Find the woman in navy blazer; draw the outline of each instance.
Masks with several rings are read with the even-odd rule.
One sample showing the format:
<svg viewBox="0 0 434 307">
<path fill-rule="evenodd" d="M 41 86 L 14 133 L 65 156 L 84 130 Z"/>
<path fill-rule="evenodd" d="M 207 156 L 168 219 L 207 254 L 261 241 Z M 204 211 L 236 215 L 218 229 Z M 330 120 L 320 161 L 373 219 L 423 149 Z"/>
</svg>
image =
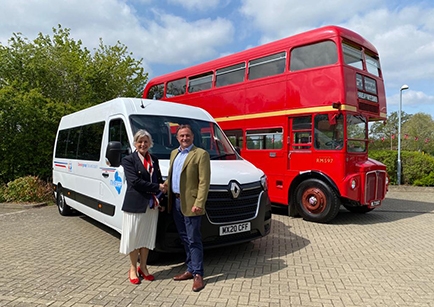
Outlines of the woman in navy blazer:
<svg viewBox="0 0 434 307">
<path fill-rule="evenodd" d="M 122 162 L 127 182 L 127 188 L 122 208 L 123 214 L 122 233 L 120 245 L 120 252 L 124 254 L 129 254 L 131 264 L 129 272 L 129 279 L 132 284 L 140 284 L 139 274 L 143 279 L 150 281 L 154 280 L 154 276 L 149 273 L 146 265 L 149 249 L 154 249 L 155 245 L 158 217 L 158 212 L 165 209 L 159 205 L 159 193 L 165 191 L 157 157 L 149 154 L 148 150 L 152 147 L 153 143 L 151 135 L 145 130 L 139 130 L 134 137 L 135 152 L 123 158 Z M 140 257 L 140 266 L 137 266 L 138 257 Z"/>
</svg>

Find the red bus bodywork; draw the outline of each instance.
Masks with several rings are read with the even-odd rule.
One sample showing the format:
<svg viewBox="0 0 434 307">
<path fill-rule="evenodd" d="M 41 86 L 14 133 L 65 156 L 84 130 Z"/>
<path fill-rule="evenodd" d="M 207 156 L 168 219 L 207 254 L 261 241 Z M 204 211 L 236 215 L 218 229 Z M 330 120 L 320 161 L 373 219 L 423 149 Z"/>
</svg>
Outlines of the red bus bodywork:
<svg viewBox="0 0 434 307">
<path fill-rule="evenodd" d="M 368 158 L 368 122 L 386 119 L 387 114 L 384 84 L 377 49 L 361 36 L 347 29 L 335 26 L 328 26 L 296 35 L 155 78 L 149 81 L 144 91 L 144 98 L 156 98 L 204 108 L 215 118 L 233 144 L 240 147 L 241 155 L 266 173 L 268 177 L 270 199 L 275 204 L 290 205 L 289 215 L 301 214 L 304 219 L 320 222 L 327 222 L 335 217 L 341 204 L 352 212 L 367 212 L 380 205 L 387 191 L 387 175 L 385 165 Z M 231 78 L 224 79 L 224 75 L 237 74 L 240 79 L 232 83 Z"/>
</svg>

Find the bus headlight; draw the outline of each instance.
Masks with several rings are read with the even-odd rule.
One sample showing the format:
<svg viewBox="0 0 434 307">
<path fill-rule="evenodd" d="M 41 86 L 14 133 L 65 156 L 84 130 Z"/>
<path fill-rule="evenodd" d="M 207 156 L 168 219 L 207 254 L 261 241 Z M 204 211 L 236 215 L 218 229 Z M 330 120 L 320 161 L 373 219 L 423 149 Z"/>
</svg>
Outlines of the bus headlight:
<svg viewBox="0 0 434 307">
<path fill-rule="evenodd" d="M 268 189 L 267 180 L 267 176 L 265 175 L 263 176 L 262 176 L 260 180 L 261 182 L 262 188 L 263 186 L 264 191 L 267 191 Z"/>
<path fill-rule="evenodd" d="M 357 185 L 357 181 L 354 179 L 352 179 L 351 182 L 351 189 L 354 190 L 355 189 Z"/>
</svg>

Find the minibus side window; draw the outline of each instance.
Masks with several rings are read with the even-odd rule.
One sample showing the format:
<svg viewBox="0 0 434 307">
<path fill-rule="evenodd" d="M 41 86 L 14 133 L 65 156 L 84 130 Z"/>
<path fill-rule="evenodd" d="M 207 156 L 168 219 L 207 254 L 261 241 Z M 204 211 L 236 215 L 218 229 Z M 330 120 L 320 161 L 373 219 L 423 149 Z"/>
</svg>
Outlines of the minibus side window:
<svg viewBox="0 0 434 307">
<path fill-rule="evenodd" d="M 104 128 L 104 122 L 98 122 L 100 123 L 95 123 L 88 125 L 82 126 L 81 129 L 78 150 L 77 155 L 77 159 L 84 160 L 99 161 L 100 157 L 101 147 Z"/>
<path fill-rule="evenodd" d="M 57 141 L 55 155 L 56 158 L 66 158 L 67 156 L 67 150 L 68 140 L 69 130 L 67 129 L 63 130 L 61 130 L 59 131 Z"/>
<path fill-rule="evenodd" d="M 76 159 L 77 157 L 77 153 L 79 138 L 81 131 L 81 127 L 74 127 L 76 128 L 71 128 L 69 132 L 68 142 L 67 149 L 66 158 L 71 159 Z"/>
<path fill-rule="evenodd" d="M 110 121 L 109 130 L 109 142 L 112 141 L 117 141 L 121 142 L 122 146 L 123 153 L 122 154 L 122 158 L 127 155 L 131 153 L 130 143 L 128 139 L 127 131 L 124 123 L 122 119 L 115 119 Z"/>
</svg>

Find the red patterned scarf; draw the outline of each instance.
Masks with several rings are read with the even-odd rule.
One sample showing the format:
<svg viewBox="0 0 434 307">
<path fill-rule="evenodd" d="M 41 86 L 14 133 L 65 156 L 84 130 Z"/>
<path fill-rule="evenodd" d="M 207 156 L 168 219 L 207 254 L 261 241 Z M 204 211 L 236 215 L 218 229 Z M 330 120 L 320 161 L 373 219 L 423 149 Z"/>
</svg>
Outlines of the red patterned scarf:
<svg viewBox="0 0 434 307">
<path fill-rule="evenodd" d="M 153 162 L 149 153 L 147 151 L 144 157 L 144 165 L 145 169 L 149 172 L 151 180 L 151 182 L 157 182 L 156 173 L 154 176 L 154 171 Z M 152 196 L 149 206 L 150 204 L 150 208 L 158 208 L 159 206 L 159 201 L 158 197 L 154 194 L 152 194 Z"/>
</svg>

